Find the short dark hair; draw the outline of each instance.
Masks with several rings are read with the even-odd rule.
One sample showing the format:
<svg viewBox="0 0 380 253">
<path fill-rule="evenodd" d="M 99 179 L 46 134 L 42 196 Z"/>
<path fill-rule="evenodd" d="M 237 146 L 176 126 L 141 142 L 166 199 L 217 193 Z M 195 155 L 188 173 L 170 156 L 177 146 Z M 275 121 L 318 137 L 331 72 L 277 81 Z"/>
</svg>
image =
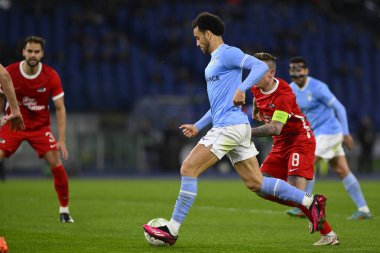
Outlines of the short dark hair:
<svg viewBox="0 0 380 253">
<path fill-rule="evenodd" d="M 46 42 L 44 38 L 37 36 L 31 36 L 27 37 L 24 41 L 24 47 L 22 48 L 25 48 L 28 43 L 37 43 L 41 45 L 42 50 L 44 50 L 45 44 Z"/>
<path fill-rule="evenodd" d="M 276 69 L 276 59 L 278 58 L 268 53 L 264 52 L 258 52 L 260 53 L 255 53 L 254 56 L 258 59 L 267 63 L 270 68 Z"/>
<path fill-rule="evenodd" d="M 289 62 L 290 63 L 303 63 L 304 67 L 305 68 L 309 67 L 308 66 L 307 60 L 304 58 L 300 56 L 294 56 L 296 57 L 292 57 Z"/>
<path fill-rule="evenodd" d="M 200 31 L 204 32 L 207 30 L 211 31 L 214 35 L 221 36 L 224 32 L 224 24 L 220 17 L 214 14 L 207 12 L 202 12 L 192 21 L 192 25 L 193 29 L 196 27 L 198 27 Z"/>
</svg>

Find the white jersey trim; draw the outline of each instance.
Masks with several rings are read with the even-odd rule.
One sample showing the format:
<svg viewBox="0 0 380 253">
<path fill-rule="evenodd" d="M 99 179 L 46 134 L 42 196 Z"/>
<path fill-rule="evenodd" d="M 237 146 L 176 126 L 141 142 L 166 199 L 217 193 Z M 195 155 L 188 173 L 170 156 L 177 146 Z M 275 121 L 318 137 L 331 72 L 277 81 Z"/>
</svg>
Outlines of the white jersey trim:
<svg viewBox="0 0 380 253">
<path fill-rule="evenodd" d="M 53 97 L 52 98 L 53 102 L 54 101 L 64 96 L 64 92 L 61 93 Z"/>
<path fill-rule="evenodd" d="M 336 101 L 336 97 L 333 97 L 328 103 L 327 105 L 330 106 Z"/>
<path fill-rule="evenodd" d="M 240 69 L 242 69 L 247 58 L 248 58 L 248 54 L 245 54 L 245 55 L 242 60 L 240 64 Z"/>
<path fill-rule="evenodd" d="M 31 75 L 27 75 L 29 74 L 25 73 L 22 67 L 23 64 L 25 64 L 25 60 L 20 62 L 19 67 L 21 73 L 24 78 L 29 79 L 33 79 L 37 78 L 40 73 L 41 73 L 42 69 L 42 64 L 41 61 L 38 65 L 38 69 L 36 73 L 37 74 Z"/>
<path fill-rule="evenodd" d="M 279 79 L 278 81 L 275 77 L 274 80 L 276 83 L 273 89 L 269 91 L 266 92 L 261 89 L 260 90 L 262 94 L 267 95 L 271 94 L 276 91 L 279 85 Z"/>
</svg>

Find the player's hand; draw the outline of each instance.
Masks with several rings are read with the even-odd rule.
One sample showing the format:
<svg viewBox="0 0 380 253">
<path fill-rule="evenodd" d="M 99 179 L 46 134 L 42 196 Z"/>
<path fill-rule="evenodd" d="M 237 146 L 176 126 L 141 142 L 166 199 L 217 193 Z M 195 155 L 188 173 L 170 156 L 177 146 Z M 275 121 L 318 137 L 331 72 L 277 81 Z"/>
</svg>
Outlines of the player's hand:
<svg viewBox="0 0 380 253">
<path fill-rule="evenodd" d="M 65 142 L 63 141 L 59 141 L 57 144 L 60 151 L 63 159 L 66 160 L 68 159 L 68 153 Z"/>
<path fill-rule="evenodd" d="M 252 117 L 253 120 L 261 122 L 262 120 L 260 116 L 260 115 L 259 111 L 256 112 L 254 111 L 253 110 Z"/>
<path fill-rule="evenodd" d="M 343 143 L 349 150 L 353 149 L 355 145 L 353 139 L 351 135 L 345 135 L 343 138 Z"/>
<path fill-rule="evenodd" d="M 196 136 L 199 132 L 196 126 L 192 124 L 185 124 L 183 125 L 182 125 L 178 128 L 182 129 L 183 134 L 188 138 L 192 138 Z"/>
<path fill-rule="evenodd" d="M 246 97 L 245 92 L 240 90 L 241 89 L 237 89 L 235 93 L 233 98 L 233 102 L 234 106 L 239 106 L 245 104 Z"/>
<path fill-rule="evenodd" d="M 5 125 L 9 120 L 10 123 L 10 130 L 13 131 L 13 130 L 17 132 L 17 131 L 26 129 L 25 128 L 23 118 L 20 112 L 16 113 L 12 113 L 9 115 L 3 117 L 1 121 L 1 125 Z"/>
</svg>

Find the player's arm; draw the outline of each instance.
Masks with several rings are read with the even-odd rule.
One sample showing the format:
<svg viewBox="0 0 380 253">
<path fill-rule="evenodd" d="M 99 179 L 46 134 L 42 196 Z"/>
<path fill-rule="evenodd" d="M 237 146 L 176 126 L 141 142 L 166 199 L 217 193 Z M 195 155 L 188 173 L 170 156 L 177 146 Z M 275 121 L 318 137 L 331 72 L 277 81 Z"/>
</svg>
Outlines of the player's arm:
<svg viewBox="0 0 380 253">
<path fill-rule="evenodd" d="M 253 56 L 243 53 L 239 48 L 232 47 L 225 51 L 221 60 L 223 65 L 228 68 L 233 69 L 231 68 L 238 69 L 244 69 L 249 71 L 249 74 L 243 82 L 239 84 L 238 88 L 235 93 L 233 98 L 233 102 L 235 106 L 239 106 L 245 104 L 245 92 L 262 78 L 262 77 L 268 70 L 267 64 L 258 59 Z"/>
<path fill-rule="evenodd" d="M 266 124 L 259 127 L 253 128 L 251 130 L 251 136 L 254 137 L 276 136 L 280 135 L 283 128 L 286 123 L 289 116 L 289 114 L 283 111 L 277 110 L 276 110 L 273 115 L 271 122 Z"/>
<path fill-rule="evenodd" d="M 344 139 L 343 138 L 343 142 L 347 147 L 348 149 L 352 149 L 354 146 L 354 142 L 352 137 L 349 132 L 348 124 L 347 115 L 345 107 L 341 104 L 339 100 L 335 99 L 331 106 L 333 108 L 337 118 L 340 123 L 342 127 Z"/>
<path fill-rule="evenodd" d="M 64 99 L 63 96 L 54 100 L 54 104 L 56 111 L 57 126 L 58 132 L 58 146 L 61 152 L 63 159 L 67 160 L 68 156 L 68 153 L 65 142 L 66 124 L 66 111 L 64 103 Z"/>
<path fill-rule="evenodd" d="M 10 108 L 11 114 L 5 119 L 4 124 L 8 121 L 10 121 L 10 125 L 11 130 L 16 130 L 16 131 L 25 129 L 23 118 L 20 111 L 13 84 L 11 77 L 7 70 L 0 64 L 0 78 L 1 90 L 2 92 L 6 97 Z M 1 111 L 3 108 L 4 99 L 2 95 L 1 107 Z"/>
<path fill-rule="evenodd" d="M 341 125 L 344 137 L 343 142 L 347 147 L 347 148 L 351 149 L 354 147 L 354 143 L 353 139 L 350 134 L 349 131 L 347 116 L 346 110 L 342 103 L 335 97 L 329 89 L 327 85 L 324 84 L 320 86 L 319 93 L 319 97 L 322 102 L 333 109 L 337 118 Z"/>
<path fill-rule="evenodd" d="M 253 98 L 253 106 L 252 115 L 252 119 L 258 121 L 262 121 L 261 116 L 260 118 L 259 110 L 257 106 L 257 104 L 255 98 Z"/>
<path fill-rule="evenodd" d="M 212 122 L 212 120 L 211 109 L 209 109 L 207 113 L 199 120 L 194 124 L 185 124 L 180 126 L 179 128 L 182 129 L 184 135 L 189 138 L 195 137 L 199 132 L 199 131 Z"/>
</svg>

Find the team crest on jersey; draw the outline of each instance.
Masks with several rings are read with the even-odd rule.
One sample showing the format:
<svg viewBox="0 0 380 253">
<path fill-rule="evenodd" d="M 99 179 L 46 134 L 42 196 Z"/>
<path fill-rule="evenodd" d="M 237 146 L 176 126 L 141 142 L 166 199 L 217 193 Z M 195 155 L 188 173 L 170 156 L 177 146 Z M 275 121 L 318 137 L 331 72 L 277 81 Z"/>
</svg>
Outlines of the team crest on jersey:
<svg viewBox="0 0 380 253">
<path fill-rule="evenodd" d="M 0 142 L 1 144 L 5 144 L 6 140 L 5 142 L 5 139 L 0 138 Z"/>
<path fill-rule="evenodd" d="M 211 60 L 209 64 L 210 67 L 214 66 L 214 64 L 215 64 L 219 57 L 216 57 L 212 59 Z"/>
<path fill-rule="evenodd" d="M 274 107 L 275 109 L 275 105 L 273 103 L 269 103 L 269 105 L 268 106 L 273 109 Z"/>
<path fill-rule="evenodd" d="M 41 93 L 46 91 L 46 88 L 44 87 L 40 87 L 42 88 L 38 88 L 37 91 L 38 92 L 40 92 Z"/>
<path fill-rule="evenodd" d="M 310 103 L 312 101 L 313 97 L 311 93 L 310 93 L 308 94 L 307 95 L 307 99 Z"/>
</svg>

